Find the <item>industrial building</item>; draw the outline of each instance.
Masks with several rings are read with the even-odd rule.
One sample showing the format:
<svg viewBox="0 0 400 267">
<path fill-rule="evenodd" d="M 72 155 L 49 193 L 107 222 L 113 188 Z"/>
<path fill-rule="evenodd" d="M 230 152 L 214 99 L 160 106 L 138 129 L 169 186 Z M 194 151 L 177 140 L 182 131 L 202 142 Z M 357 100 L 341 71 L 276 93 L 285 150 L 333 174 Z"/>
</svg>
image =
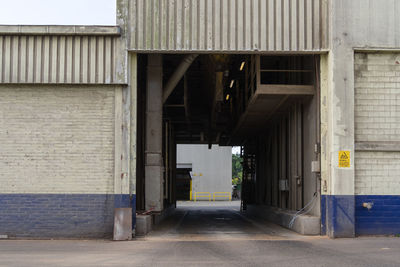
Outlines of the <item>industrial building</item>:
<svg viewBox="0 0 400 267">
<path fill-rule="evenodd" d="M 196 201 L 203 200 L 209 201 L 218 200 L 231 200 L 232 190 L 232 151 L 231 147 L 225 146 L 213 146 L 209 150 L 207 145 L 197 145 L 181 144 L 177 146 L 177 174 L 181 173 L 187 175 L 177 176 L 177 187 L 176 185 L 177 200 L 192 200 Z M 182 179 L 184 177 L 187 179 Z"/>
<path fill-rule="evenodd" d="M 161 216 L 176 204 L 177 144 L 205 144 L 209 146 L 241 146 L 244 165 L 242 196 L 248 211 L 274 220 L 287 227 L 294 214 L 306 206 L 308 214 L 299 216 L 291 228 L 301 233 L 327 235 L 332 238 L 374 234 L 398 234 L 400 230 L 400 185 L 399 174 L 400 148 L 398 102 L 400 81 L 400 2 L 391 0 L 166 0 L 117 0 L 117 27 L 84 26 L 0 26 L 0 234 L 12 237 L 109 237 L 121 234 L 128 240 L 135 229 L 136 212 Z M 119 218 L 126 223 L 119 228 Z"/>
</svg>

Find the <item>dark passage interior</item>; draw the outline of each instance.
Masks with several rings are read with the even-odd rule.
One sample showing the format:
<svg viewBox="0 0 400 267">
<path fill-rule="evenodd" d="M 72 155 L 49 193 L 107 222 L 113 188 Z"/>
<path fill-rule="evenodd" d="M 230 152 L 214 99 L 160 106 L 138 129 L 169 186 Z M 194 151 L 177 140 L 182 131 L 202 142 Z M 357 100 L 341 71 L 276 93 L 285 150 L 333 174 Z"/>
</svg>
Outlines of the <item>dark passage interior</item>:
<svg viewBox="0 0 400 267">
<path fill-rule="evenodd" d="M 161 238 L 175 240 L 201 240 L 199 241 L 226 240 L 273 239 L 292 238 L 299 238 L 299 236 L 293 232 L 276 225 L 260 219 L 254 216 L 250 216 L 240 211 L 240 205 L 239 201 L 233 201 L 231 202 L 196 202 L 188 202 L 180 203 L 173 214 L 166 219 L 160 224 L 155 226 L 153 231 L 146 237 L 150 239 L 157 239 Z"/>
<path fill-rule="evenodd" d="M 264 207 L 264 213 L 278 209 L 294 213 L 306 207 L 307 214 L 320 217 L 319 193 L 320 189 L 320 166 L 319 63 L 319 55 L 244 55 L 222 54 L 141 54 L 138 58 L 137 109 L 137 212 L 159 213 L 171 206 L 175 207 L 177 199 L 188 200 L 187 189 L 189 182 L 187 175 L 190 167 L 177 169 L 176 156 L 176 144 L 207 144 L 210 148 L 214 145 L 227 146 L 240 146 L 243 165 L 243 179 L 241 188 L 242 208 Z"/>
</svg>

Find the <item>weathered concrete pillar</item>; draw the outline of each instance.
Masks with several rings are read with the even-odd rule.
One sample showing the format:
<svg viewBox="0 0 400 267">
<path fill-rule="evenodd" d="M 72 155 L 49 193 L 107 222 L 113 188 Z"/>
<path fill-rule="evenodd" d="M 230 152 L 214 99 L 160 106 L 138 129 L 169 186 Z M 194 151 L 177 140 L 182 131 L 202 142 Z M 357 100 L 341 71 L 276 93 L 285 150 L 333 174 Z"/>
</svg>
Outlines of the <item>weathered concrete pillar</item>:
<svg viewBox="0 0 400 267">
<path fill-rule="evenodd" d="M 147 95 L 146 118 L 146 135 L 145 158 L 145 192 L 146 210 L 158 211 L 162 211 L 163 207 L 163 176 L 162 143 L 162 97 L 163 93 L 162 86 L 162 55 L 156 54 L 151 54 L 148 56 L 147 77 Z"/>
<path fill-rule="evenodd" d="M 130 178 L 130 188 L 131 202 L 133 218 L 132 217 L 133 228 L 135 227 L 136 221 L 136 174 L 137 148 L 137 54 L 131 53 L 129 56 L 130 75 L 129 77 L 130 99 L 130 143 L 129 156 L 130 164 L 129 162 L 130 172 L 129 170 Z"/>
<path fill-rule="evenodd" d="M 130 79 L 133 73 L 129 73 L 133 67 L 129 65 L 127 47 L 129 36 L 128 28 L 129 24 L 128 8 L 129 2 L 124 0 L 117 3 L 118 9 L 116 20 L 120 28 L 121 37 L 115 45 L 116 61 L 115 65 L 116 67 L 115 78 L 120 84 L 129 84 L 121 89 L 123 90 L 117 90 L 115 97 L 115 158 L 114 197 L 115 214 L 114 221 L 114 240 L 122 240 L 131 239 L 135 220 L 135 194 L 132 195 L 130 166 L 131 160 L 130 142 L 131 138 L 131 91 L 136 87 L 131 87 L 132 83 Z"/>
<path fill-rule="evenodd" d="M 321 213 L 322 233 L 326 233 L 330 238 L 341 237 L 355 237 L 355 206 L 354 185 L 355 181 L 354 164 L 354 96 L 354 65 L 353 61 L 354 55 L 352 49 L 339 44 L 333 44 L 333 48 L 329 55 L 322 56 L 321 67 L 321 145 L 322 152 L 321 167 L 322 180 L 321 183 Z M 347 159 L 343 162 L 339 159 L 344 153 Z"/>
</svg>

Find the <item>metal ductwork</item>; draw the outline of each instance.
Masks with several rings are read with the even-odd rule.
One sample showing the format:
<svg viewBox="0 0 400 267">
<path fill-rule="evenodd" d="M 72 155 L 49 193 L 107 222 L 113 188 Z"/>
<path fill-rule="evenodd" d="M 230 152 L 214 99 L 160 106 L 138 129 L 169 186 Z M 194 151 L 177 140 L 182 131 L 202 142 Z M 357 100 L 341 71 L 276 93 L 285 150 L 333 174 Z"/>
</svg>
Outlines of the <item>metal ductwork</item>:
<svg viewBox="0 0 400 267">
<path fill-rule="evenodd" d="M 175 88 L 186 72 L 193 62 L 198 56 L 198 54 L 192 54 L 185 56 L 185 57 L 179 65 L 171 77 L 168 81 L 163 91 L 163 103 L 165 103 L 168 98 Z"/>
</svg>

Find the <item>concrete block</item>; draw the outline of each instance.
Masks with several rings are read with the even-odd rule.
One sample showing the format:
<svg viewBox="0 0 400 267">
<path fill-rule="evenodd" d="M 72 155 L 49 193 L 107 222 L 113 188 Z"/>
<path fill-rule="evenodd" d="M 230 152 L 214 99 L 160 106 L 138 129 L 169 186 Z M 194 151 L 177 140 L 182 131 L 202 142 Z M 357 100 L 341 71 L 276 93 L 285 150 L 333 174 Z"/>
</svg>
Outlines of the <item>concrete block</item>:
<svg viewBox="0 0 400 267">
<path fill-rule="evenodd" d="M 135 234 L 138 236 L 143 236 L 150 232 L 152 229 L 152 216 L 150 215 L 137 215 L 136 218 L 136 223 Z"/>
</svg>

